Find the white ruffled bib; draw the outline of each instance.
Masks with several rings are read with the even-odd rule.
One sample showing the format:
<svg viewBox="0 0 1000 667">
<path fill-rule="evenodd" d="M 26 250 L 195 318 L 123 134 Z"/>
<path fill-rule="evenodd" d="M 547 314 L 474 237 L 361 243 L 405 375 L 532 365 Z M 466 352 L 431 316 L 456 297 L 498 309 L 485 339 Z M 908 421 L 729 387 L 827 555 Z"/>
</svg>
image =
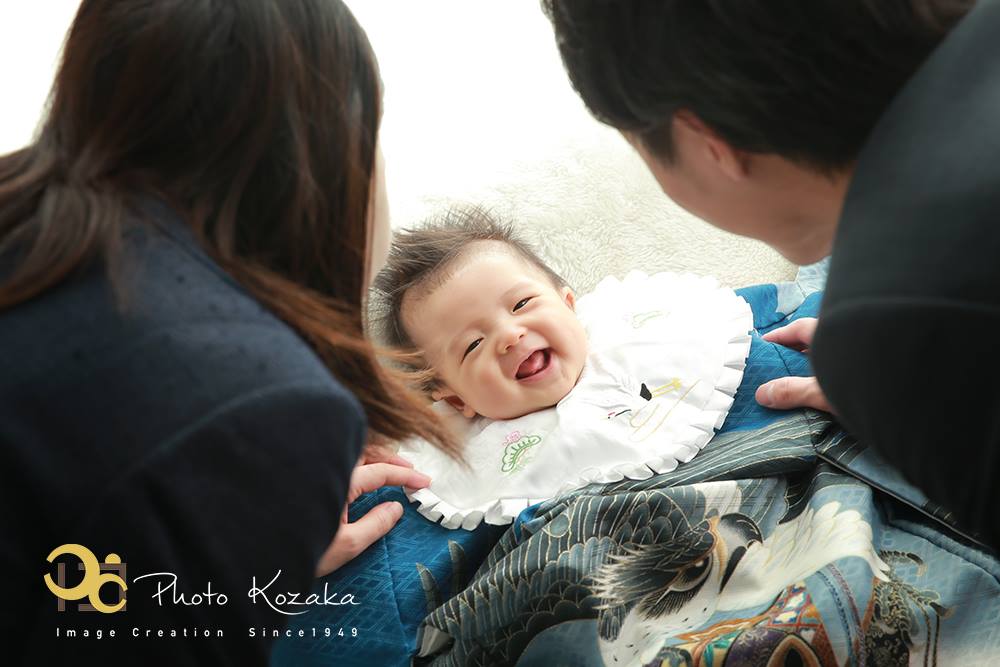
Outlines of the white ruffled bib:
<svg viewBox="0 0 1000 667">
<path fill-rule="evenodd" d="M 424 516 L 449 528 L 473 529 L 483 520 L 491 524 L 508 524 L 526 507 L 587 483 L 649 478 L 691 460 L 723 424 L 743 375 L 753 321 L 748 303 L 712 278 L 664 273 L 649 276 L 633 271 L 622 281 L 610 276 L 577 302 L 577 313 L 588 334 L 590 349 L 580 381 L 556 406 L 511 420 L 467 419 L 441 401 L 434 407 L 460 434 L 468 470 L 422 440 L 405 442 L 398 453 L 433 480 L 429 488 L 406 492 Z"/>
</svg>

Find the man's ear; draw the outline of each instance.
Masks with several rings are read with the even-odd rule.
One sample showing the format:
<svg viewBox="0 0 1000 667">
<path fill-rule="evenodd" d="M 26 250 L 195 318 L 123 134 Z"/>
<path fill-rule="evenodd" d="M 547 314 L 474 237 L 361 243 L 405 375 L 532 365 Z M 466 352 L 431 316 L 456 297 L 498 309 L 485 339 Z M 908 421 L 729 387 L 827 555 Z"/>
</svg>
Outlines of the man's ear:
<svg viewBox="0 0 1000 667">
<path fill-rule="evenodd" d="M 683 141 L 691 145 L 728 177 L 736 182 L 749 176 L 751 158 L 750 154 L 734 148 L 714 130 L 707 125 L 694 113 L 686 109 L 681 109 L 673 115 L 673 130 L 676 144 Z"/>
<path fill-rule="evenodd" d="M 477 416 L 476 411 L 466 404 L 463 399 L 453 392 L 445 385 L 439 385 L 431 392 L 431 396 L 434 401 L 439 401 L 443 400 L 464 416 L 469 419 Z"/>
<path fill-rule="evenodd" d="M 569 308 L 575 312 L 575 296 L 571 288 L 567 286 L 564 286 L 561 291 L 563 300 Z"/>
</svg>

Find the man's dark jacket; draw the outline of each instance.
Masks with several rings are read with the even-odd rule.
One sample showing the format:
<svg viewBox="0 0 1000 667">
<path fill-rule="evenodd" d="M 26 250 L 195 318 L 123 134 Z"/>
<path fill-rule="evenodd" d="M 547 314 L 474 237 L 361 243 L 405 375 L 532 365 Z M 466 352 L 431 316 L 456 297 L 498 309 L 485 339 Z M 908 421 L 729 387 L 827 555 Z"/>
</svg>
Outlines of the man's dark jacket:
<svg viewBox="0 0 1000 667">
<path fill-rule="evenodd" d="M 994 547 L 1000 546 L 1000 164 L 1000 1 L 981 2 L 944 40 L 895 99 L 871 135 L 857 163 L 838 229 L 820 322 L 811 352 L 818 381 L 848 430 L 876 449 L 932 500 L 951 512 L 963 532 L 976 533 Z"/>
</svg>

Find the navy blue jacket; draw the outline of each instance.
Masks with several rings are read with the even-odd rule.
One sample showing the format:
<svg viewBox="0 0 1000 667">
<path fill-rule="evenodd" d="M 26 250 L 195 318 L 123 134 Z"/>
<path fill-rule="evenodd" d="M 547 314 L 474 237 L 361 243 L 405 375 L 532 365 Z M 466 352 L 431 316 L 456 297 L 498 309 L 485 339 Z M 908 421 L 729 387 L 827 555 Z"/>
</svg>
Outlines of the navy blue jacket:
<svg viewBox="0 0 1000 667">
<path fill-rule="evenodd" d="M 265 664 L 273 630 L 282 628 L 289 617 L 270 608 L 277 593 L 309 593 L 315 565 L 338 527 L 351 472 L 364 441 L 367 423 L 359 402 L 326 369 L 304 341 L 256 301 L 203 253 L 184 224 L 156 205 L 150 216 L 127 235 L 123 284 L 128 291 L 123 309 L 115 300 L 104 270 L 97 266 L 23 304 L 0 312 L 0 568 L 4 581 L 0 625 L 16 644 L 4 646 L 5 664 L 66 664 L 103 655 L 121 665 L 131 656 L 143 664 Z M 113 614 L 80 611 L 70 600 L 61 612 L 42 575 L 58 571 L 45 559 L 53 549 L 69 542 L 86 546 L 102 561 L 113 552 L 126 563 L 126 609 Z M 174 594 L 153 595 L 170 577 L 133 578 L 158 571 L 177 575 L 176 589 L 189 602 L 211 584 L 213 604 L 174 604 Z M 155 639 L 160 629 L 213 634 L 211 639 Z M 248 595 L 254 578 L 261 589 L 280 571 L 279 578 L 254 600 Z M 84 629 L 105 628 L 103 640 L 79 638 Z M 117 585 L 101 590 L 105 602 L 118 600 Z M 65 587 L 78 583 L 80 575 L 68 574 Z M 71 573 L 78 559 L 63 557 Z M 66 639 L 67 629 L 77 629 L 77 639 Z"/>
</svg>

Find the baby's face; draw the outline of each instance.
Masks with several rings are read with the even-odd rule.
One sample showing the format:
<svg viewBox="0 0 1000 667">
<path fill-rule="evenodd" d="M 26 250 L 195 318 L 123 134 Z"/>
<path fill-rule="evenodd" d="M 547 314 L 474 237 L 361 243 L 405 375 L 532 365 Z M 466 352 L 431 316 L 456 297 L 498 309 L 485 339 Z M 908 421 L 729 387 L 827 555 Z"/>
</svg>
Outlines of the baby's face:
<svg viewBox="0 0 1000 667">
<path fill-rule="evenodd" d="M 427 293 L 408 293 L 402 303 L 402 320 L 409 335 L 434 369 L 441 388 L 434 398 L 447 400 L 467 416 L 481 415 L 494 419 L 510 419 L 553 406 L 573 389 L 582 372 L 588 349 L 586 334 L 574 311 L 574 296 L 569 288 L 555 288 L 546 275 L 504 245 L 496 242 L 479 242 L 465 251 L 467 256 L 459 257 L 456 270 L 443 284 Z"/>
</svg>

